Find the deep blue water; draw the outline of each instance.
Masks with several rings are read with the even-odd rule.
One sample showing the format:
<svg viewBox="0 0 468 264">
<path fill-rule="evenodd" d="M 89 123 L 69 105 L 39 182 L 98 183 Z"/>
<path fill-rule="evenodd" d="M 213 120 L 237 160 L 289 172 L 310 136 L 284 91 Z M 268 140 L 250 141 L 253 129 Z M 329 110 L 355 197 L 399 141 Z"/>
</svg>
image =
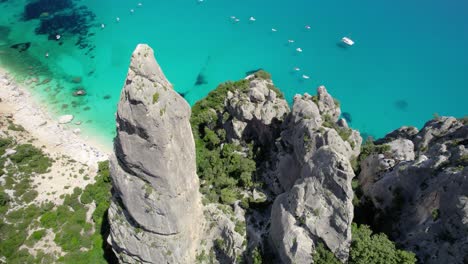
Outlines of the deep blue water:
<svg viewBox="0 0 468 264">
<path fill-rule="evenodd" d="M 262 68 L 271 73 L 274 81 L 290 101 L 295 94 L 307 92 L 314 95 L 317 86 L 323 84 L 333 96 L 340 100 L 342 108 L 352 119 L 351 125 L 364 133 L 379 137 L 403 125 L 421 126 L 436 113 L 460 117 L 468 114 L 466 99 L 468 95 L 468 2 L 460 0 L 443 1 L 439 0 L 390 1 L 298 0 L 283 1 L 275 0 L 206 0 L 202 2 L 182 0 L 141 1 L 142 5 L 138 7 L 138 1 L 76 0 L 74 9 L 81 5 L 85 6 L 75 18 L 78 27 L 68 27 L 62 32 L 60 42 L 53 39 L 54 34 L 37 35 L 36 29 L 40 26 L 40 19 L 54 21 L 54 16 L 71 11 L 50 12 L 38 19 L 24 21 L 24 6 L 35 1 L 10 0 L 0 5 L 0 26 L 7 26 L 10 32 L 0 37 L 0 63 L 18 74 L 18 78 L 24 81 L 38 75 L 40 80 L 51 77 L 52 82 L 32 88 L 55 114 L 74 114 L 91 133 L 98 133 L 110 141 L 115 127 L 114 115 L 132 51 L 138 43 L 149 43 L 155 51 L 157 60 L 177 91 L 186 94 L 186 99 L 192 104 L 204 96 L 221 82 L 243 78 L 247 71 Z M 8 47 L 13 44 L 27 41 L 32 43 L 28 50 L 21 53 Z M 346 48 L 337 45 L 342 36 L 350 36 L 356 43 L 354 47 Z M 78 98 L 70 95 L 77 88 L 84 88 L 88 95 Z M 202 76 L 206 83 L 196 86 L 197 76 Z M 78 76 L 82 78 L 80 84 L 70 81 Z M 236 24 L 230 16 L 235 16 L 241 20 Z M 309 80 L 302 79 L 302 73 L 311 76 Z M 62 30 L 59 22 L 54 31 Z M 302 68 L 299 72 L 293 71 L 294 67 Z M 255 17 L 255 22 L 249 21 L 250 16 Z M 295 50 L 302 47 L 302 54 Z"/>
</svg>

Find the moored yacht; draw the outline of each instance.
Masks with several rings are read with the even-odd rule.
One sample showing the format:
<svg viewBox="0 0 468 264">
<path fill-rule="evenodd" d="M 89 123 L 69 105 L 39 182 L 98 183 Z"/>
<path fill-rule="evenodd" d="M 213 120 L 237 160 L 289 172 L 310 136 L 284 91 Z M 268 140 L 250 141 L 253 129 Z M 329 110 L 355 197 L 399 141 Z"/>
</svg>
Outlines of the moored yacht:
<svg viewBox="0 0 468 264">
<path fill-rule="evenodd" d="M 355 42 L 351 39 L 347 37 L 343 37 L 341 40 L 343 43 L 349 46 L 353 46 Z"/>
</svg>

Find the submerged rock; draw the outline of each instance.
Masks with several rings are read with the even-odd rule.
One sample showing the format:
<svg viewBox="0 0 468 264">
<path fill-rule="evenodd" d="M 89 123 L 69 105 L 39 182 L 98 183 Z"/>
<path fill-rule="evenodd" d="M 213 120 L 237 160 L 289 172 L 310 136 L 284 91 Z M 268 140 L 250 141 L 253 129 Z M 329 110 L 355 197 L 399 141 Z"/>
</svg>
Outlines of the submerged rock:
<svg viewBox="0 0 468 264">
<path fill-rule="evenodd" d="M 204 74 L 203 73 L 199 73 L 197 76 L 195 83 L 195 86 L 199 86 L 202 85 L 207 84 L 206 78 Z"/>
<path fill-rule="evenodd" d="M 21 43 L 15 44 L 11 46 L 10 47 L 10 48 L 18 50 L 19 52 L 23 52 L 29 49 L 31 45 L 31 42 L 24 42 L 26 43 Z"/>
<path fill-rule="evenodd" d="M 133 54 L 126 84 L 122 91 L 117 114 L 117 136 L 115 140 L 115 156 L 110 160 L 111 174 L 114 192 L 109 214 L 111 232 L 108 240 L 121 263 L 194 263 L 196 247 L 199 243 L 202 221 L 202 211 L 195 160 L 195 147 L 189 120 L 191 111 L 189 105 L 172 88 L 154 58 L 153 50 L 146 45 L 138 45 Z"/>
<path fill-rule="evenodd" d="M 73 96 L 83 96 L 87 94 L 85 90 L 84 89 L 81 89 L 77 90 L 73 92 Z"/>
<path fill-rule="evenodd" d="M 58 118 L 60 119 L 58 120 L 59 124 L 66 124 L 71 122 L 74 118 L 74 116 L 72 115 L 64 115 Z"/>
<path fill-rule="evenodd" d="M 82 82 L 82 78 L 79 76 L 75 76 L 77 77 L 73 77 L 71 80 L 72 83 L 78 84 Z"/>
</svg>

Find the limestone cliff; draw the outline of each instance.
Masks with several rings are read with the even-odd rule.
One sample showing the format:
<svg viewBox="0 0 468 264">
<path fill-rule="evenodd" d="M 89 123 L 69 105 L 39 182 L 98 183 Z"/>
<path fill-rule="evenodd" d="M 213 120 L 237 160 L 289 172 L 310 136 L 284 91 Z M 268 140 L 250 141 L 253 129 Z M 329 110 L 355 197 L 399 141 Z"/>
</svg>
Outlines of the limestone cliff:
<svg viewBox="0 0 468 264">
<path fill-rule="evenodd" d="M 372 154 L 362 161 L 361 165 L 362 169 L 359 178 L 364 194 L 371 199 L 372 205 L 380 210 L 376 224 L 381 227 L 387 226 L 387 231 L 402 245 L 407 249 L 415 252 L 422 263 L 466 263 L 468 259 L 468 151 L 468 125 L 452 117 L 443 117 L 428 121 L 420 132 L 415 128 L 403 127 L 389 134 L 376 143 L 390 145 L 387 152 Z"/>
<path fill-rule="evenodd" d="M 338 121 L 340 114 L 340 108 L 323 86 L 318 88 L 317 95 L 313 97 L 307 94 L 294 97 L 293 109 L 283 125 L 277 158 L 272 175 L 278 179 L 274 188 L 278 192 L 285 191 L 276 198 L 272 208 L 270 234 L 271 240 L 283 263 L 309 263 L 313 262 L 312 256 L 318 243 L 324 243 L 341 261 L 347 261 L 351 239 L 351 224 L 353 217 L 353 194 L 351 183 L 354 173 L 350 163 L 352 156 L 359 154 L 361 139 L 358 132 L 348 128 L 344 120 Z"/>
<path fill-rule="evenodd" d="M 258 72 L 240 81 L 224 83 L 193 107 L 193 117 L 189 105 L 172 88 L 154 59 L 153 52 L 148 46 L 139 45 L 134 53 L 117 112 L 117 136 L 115 140 L 115 156 L 111 158 L 113 198 L 109 213 L 111 232 L 108 240 L 121 263 L 236 263 L 240 261 L 251 263 L 261 254 L 271 263 L 311 263 L 320 243 L 342 262 L 347 262 L 351 244 L 351 225 L 354 216 L 352 180 L 355 176 L 351 163 L 361 159 L 359 181 L 364 197 L 377 211 L 375 222 L 405 248 L 414 251 L 424 263 L 439 263 L 443 260 L 453 263 L 466 262 L 468 214 L 468 149 L 468 125 L 460 120 L 444 117 L 428 122 L 421 131 L 410 127 L 400 128 L 374 143 L 389 145 L 369 152 L 367 148 L 360 157 L 362 139 L 359 132 L 351 129 L 341 115 L 340 103 L 332 97 L 324 86 L 318 87 L 316 95 L 296 95 L 291 109 L 266 72 Z"/>
<path fill-rule="evenodd" d="M 130 67 L 118 107 L 117 118 L 117 134 L 114 145 L 116 155 L 110 160 L 112 181 L 114 193 L 109 215 L 111 230 L 109 241 L 121 263 L 193 263 L 203 217 L 199 189 L 199 181 L 196 174 L 195 147 L 189 120 L 191 111 L 186 101 L 173 90 L 154 58 L 152 49 L 145 45 L 138 45 L 132 56 Z"/>
</svg>

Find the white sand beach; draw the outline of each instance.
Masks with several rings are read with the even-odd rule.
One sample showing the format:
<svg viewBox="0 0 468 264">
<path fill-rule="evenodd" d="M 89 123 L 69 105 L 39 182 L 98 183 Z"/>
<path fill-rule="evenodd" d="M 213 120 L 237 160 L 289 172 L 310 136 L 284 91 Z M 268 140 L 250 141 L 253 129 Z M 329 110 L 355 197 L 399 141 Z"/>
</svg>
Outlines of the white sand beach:
<svg viewBox="0 0 468 264">
<path fill-rule="evenodd" d="M 27 89 L 14 81 L 7 71 L 0 69 L 0 117 L 2 121 L 8 119 L 25 128 L 26 133 L 8 131 L 9 135 L 23 143 L 29 142 L 41 148 L 55 160 L 50 172 L 34 178 L 34 184 L 39 194 L 36 201 L 53 201 L 60 204 L 62 194 L 71 193 L 75 187 L 83 188 L 93 181 L 93 177 L 97 170 L 98 161 L 106 160 L 111 150 L 103 144 L 80 134 L 75 124 L 60 124 L 59 118 L 53 118 L 45 106 L 39 104 Z"/>
</svg>

